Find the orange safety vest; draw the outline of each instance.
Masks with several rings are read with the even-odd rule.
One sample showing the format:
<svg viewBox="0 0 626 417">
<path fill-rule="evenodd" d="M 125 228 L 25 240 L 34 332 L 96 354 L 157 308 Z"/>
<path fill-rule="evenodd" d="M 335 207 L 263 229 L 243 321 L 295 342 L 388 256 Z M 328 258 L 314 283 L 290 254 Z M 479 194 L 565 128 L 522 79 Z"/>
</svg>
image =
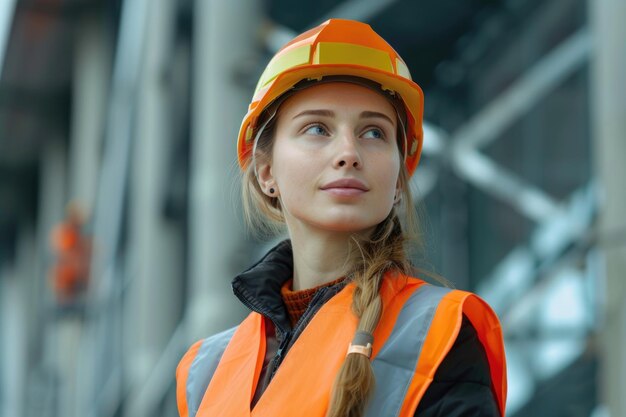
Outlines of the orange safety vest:
<svg viewBox="0 0 626 417">
<path fill-rule="evenodd" d="M 195 343 L 182 358 L 177 368 L 177 401 L 180 417 L 282 417 L 302 415 L 305 409 L 307 416 L 325 417 L 335 377 L 346 356 L 347 348 L 355 333 L 358 321 L 350 309 L 355 283 L 350 283 L 321 307 L 288 352 L 273 378 L 253 409 L 249 409 L 265 357 L 265 325 L 261 314 L 253 312 L 238 326 Z M 505 415 L 506 385 L 506 368 L 502 333 L 497 316 L 485 302 L 472 293 L 433 286 L 419 279 L 398 274 L 391 277 L 389 271 L 385 276 L 380 292 L 383 304 L 383 313 L 374 334 L 374 342 L 371 360 L 376 380 L 376 388 L 366 407 L 365 417 L 413 417 L 419 403 L 441 363 L 455 342 L 464 314 L 470 320 L 485 350 L 489 364 L 493 390 L 501 415 Z"/>
<path fill-rule="evenodd" d="M 89 276 L 89 264 L 90 248 L 88 239 L 81 233 L 80 225 L 69 221 L 65 221 L 54 228 L 51 234 L 51 245 L 56 255 L 55 263 L 50 267 L 51 277 L 51 283 L 59 301 L 63 302 L 68 301 L 77 296 L 86 289 Z"/>
</svg>

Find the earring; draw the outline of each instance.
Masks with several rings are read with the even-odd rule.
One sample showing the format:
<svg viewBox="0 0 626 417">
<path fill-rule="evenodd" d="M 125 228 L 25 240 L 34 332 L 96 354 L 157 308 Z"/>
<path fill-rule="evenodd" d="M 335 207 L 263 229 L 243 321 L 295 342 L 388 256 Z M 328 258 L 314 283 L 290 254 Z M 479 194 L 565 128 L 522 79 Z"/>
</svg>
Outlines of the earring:
<svg viewBox="0 0 626 417">
<path fill-rule="evenodd" d="M 275 192 L 274 188 L 270 188 L 269 190 L 270 194 L 273 194 Z"/>
</svg>

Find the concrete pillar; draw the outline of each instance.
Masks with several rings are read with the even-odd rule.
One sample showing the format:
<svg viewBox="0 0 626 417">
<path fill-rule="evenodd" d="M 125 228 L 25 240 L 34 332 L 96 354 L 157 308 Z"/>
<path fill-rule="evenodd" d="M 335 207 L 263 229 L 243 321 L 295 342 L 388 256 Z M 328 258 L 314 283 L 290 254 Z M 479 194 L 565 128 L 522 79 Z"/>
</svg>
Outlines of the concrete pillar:
<svg viewBox="0 0 626 417">
<path fill-rule="evenodd" d="M 598 232 L 600 236 L 610 236 L 621 231 L 622 237 L 626 226 L 626 189 L 623 182 L 626 177 L 626 49 L 623 42 L 626 38 L 626 3 L 622 0 L 589 0 L 590 24 L 594 41 L 591 59 L 591 84 L 593 120 L 593 143 L 595 170 L 601 189 L 601 200 Z M 606 264 L 606 308 L 602 333 L 601 370 L 601 384 L 602 400 L 613 417 L 626 415 L 626 397 L 623 390 L 626 385 L 626 356 L 624 352 L 626 344 L 626 272 L 626 246 L 623 241 L 602 248 Z"/>
<path fill-rule="evenodd" d="M 135 134 L 139 78 L 144 50 L 147 19 L 148 0 L 128 0 L 123 2 L 120 12 L 119 30 L 114 51 L 110 88 L 108 92 L 105 127 L 93 218 L 94 249 L 92 258 L 90 282 L 86 311 L 87 319 L 81 340 L 80 354 L 77 360 L 78 414 L 82 416 L 97 416 L 114 415 L 127 394 L 122 376 L 122 306 L 120 300 L 129 275 L 124 271 L 125 263 L 134 255 L 130 253 L 119 256 L 123 234 L 126 198 L 128 194 L 131 149 L 135 139 Z"/>
<path fill-rule="evenodd" d="M 72 200 L 77 201 L 85 212 L 88 224 L 95 204 L 98 174 L 100 167 L 101 149 L 110 75 L 111 46 L 109 40 L 106 22 L 101 14 L 87 14 L 80 17 L 76 29 L 76 39 L 74 60 L 73 101 L 71 122 L 70 145 L 68 152 L 68 192 L 62 204 Z M 79 415 L 78 400 L 77 358 L 79 354 L 80 341 L 83 323 L 81 318 L 75 315 L 69 315 L 58 319 L 54 324 L 54 336 L 56 340 L 57 366 L 63 385 L 59 399 L 60 415 L 72 416 Z"/>
<path fill-rule="evenodd" d="M 32 231 L 21 229 L 18 237 L 15 262 L 10 265 L 4 265 L 0 272 L 0 373 L 0 416 L 23 416 L 25 409 L 25 400 L 27 396 L 27 376 L 30 370 L 28 364 L 29 342 L 27 328 L 29 315 L 26 307 L 30 304 L 28 288 L 29 274 L 34 273 L 32 260 L 36 252 Z"/>
<path fill-rule="evenodd" d="M 54 389 L 58 396 L 56 404 L 58 415 L 72 415 L 70 411 L 73 388 L 72 383 L 72 374 L 67 369 L 68 362 L 73 360 L 64 349 L 62 324 L 56 321 L 51 313 L 54 305 L 54 295 L 47 281 L 52 256 L 50 246 L 50 234 L 54 226 L 64 218 L 64 210 L 67 199 L 67 151 L 58 138 L 49 137 L 41 151 L 38 212 L 37 217 L 37 236 L 38 252 L 35 258 L 36 271 L 26 279 L 30 278 L 30 299 L 27 304 L 35 307 L 28 312 L 27 328 L 30 332 L 29 345 L 39 347 L 41 355 L 33 365 L 49 369 L 58 380 L 58 384 Z"/>
<path fill-rule="evenodd" d="M 240 212 L 232 204 L 237 198 L 236 176 L 239 172 L 236 160 L 236 141 L 238 130 L 252 95 L 252 88 L 237 82 L 237 75 L 254 57 L 258 39 L 261 11 L 259 2 L 246 0 L 218 1 L 195 0 L 194 53 L 195 67 L 191 160 L 190 217 L 190 273 L 188 314 L 190 338 L 196 339 L 235 324 L 244 314 L 231 292 L 230 281 L 242 268 L 237 255 L 241 249 L 243 230 Z"/>
<path fill-rule="evenodd" d="M 69 189 L 69 198 L 79 200 L 89 214 L 94 208 L 101 154 L 100 150 L 103 137 L 111 69 L 111 57 L 112 47 L 105 18 L 100 14 L 87 14 L 79 20 L 76 29 L 76 39 L 74 60 L 73 101 L 71 123 L 71 133 Z"/>
<path fill-rule="evenodd" d="M 170 115 L 171 97 L 168 73 L 172 64 L 177 1 L 172 0 L 149 2 L 143 55 L 138 94 L 135 140 L 130 171 L 128 260 L 127 264 L 129 284 L 124 297 L 124 368 L 125 381 L 130 389 L 129 402 L 125 411 L 134 417 L 154 415 L 154 410 L 138 408 L 134 404 L 178 323 L 182 287 L 180 273 L 183 259 L 181 235 L 174 225 L 168 223 L 163 216 L 163 207 L 172 143 L 172 119 Z"/>
</svg>

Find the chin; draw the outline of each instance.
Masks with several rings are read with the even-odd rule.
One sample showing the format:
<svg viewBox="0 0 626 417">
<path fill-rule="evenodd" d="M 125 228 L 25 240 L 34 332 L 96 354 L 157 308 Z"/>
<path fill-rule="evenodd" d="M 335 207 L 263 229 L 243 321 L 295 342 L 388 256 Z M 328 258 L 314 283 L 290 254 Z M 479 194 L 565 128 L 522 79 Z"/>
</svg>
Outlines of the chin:
<svg viewBox="0 0 626 417">
<path fill-rule="evenodd" d="M 384 217 L 379 220 L 374 218 L 365 218 L 354 216 L 329 215 L 323 218 L 311 219 L 310 224 L 317 228 L 335 232 L 352 233 L 360 232 L 374 227 L 382 221 L 384 220 Z"/>
<path fill-rule="evenodd" d="M 359 225 L 337 224 L 332 225 L 328 225 L 320 227 L 319 228 L 333 232 L 342 233 L 355 233 L 362 232 L 376 225 L 363 226 Z"/>
</svg>

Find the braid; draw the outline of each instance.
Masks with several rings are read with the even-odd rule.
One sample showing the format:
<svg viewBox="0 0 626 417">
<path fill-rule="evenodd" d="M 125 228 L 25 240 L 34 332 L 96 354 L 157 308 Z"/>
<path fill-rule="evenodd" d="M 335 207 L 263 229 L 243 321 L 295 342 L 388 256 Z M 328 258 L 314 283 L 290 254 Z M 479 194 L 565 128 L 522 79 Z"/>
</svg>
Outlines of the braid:
<svg viewBox="0 0 626 417">
<path fill-rule="evenodd" d="M 406 259 L 403 247 L 403 238 L 400 223 L 394 208 L 390 214 L 375 230 L 370 239 L 363 242 L 355 241 L 362 256 L 355 263 L 352 278 L 356 285 L 353 297 L 352 310 L 359 319 L 357 332 L 373 333 L 380 319 L 382 308 L 382 302 L 379 291 L 385 272 L 394 267 L 404 270 Z M 337 376 L 335 383 L 327 417 L 361 417 L 369 399 L 375 388 L 375 379 L 370 360 L 367 356 L 359 354 L 349 354 L 346 358 Z"/>
</svg>

